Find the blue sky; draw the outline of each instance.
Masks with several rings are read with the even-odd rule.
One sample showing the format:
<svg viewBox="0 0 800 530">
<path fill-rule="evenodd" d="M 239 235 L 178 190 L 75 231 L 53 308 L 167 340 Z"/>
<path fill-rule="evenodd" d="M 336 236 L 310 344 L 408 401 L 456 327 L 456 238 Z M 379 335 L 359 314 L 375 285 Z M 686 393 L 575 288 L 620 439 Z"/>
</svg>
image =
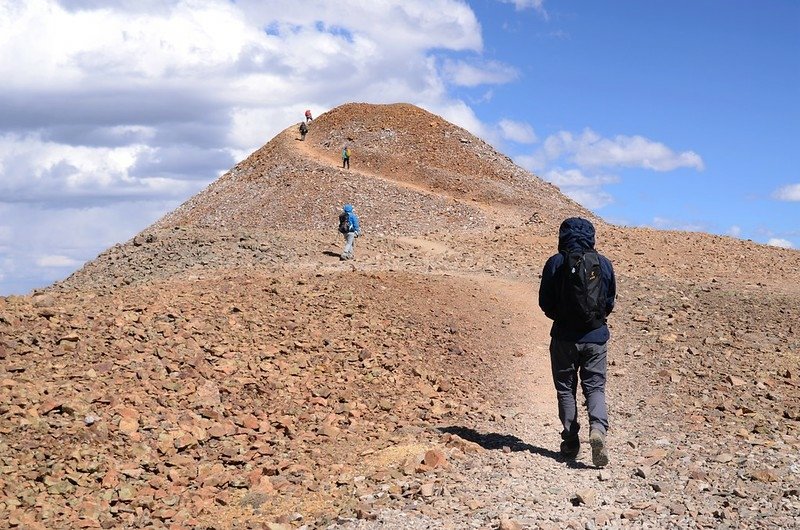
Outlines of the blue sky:
<svg viewBox="0 0 800 530">
<path fill-rule="evenodd" d="M 299 121 L 306 107 L 318 114 L 345 102 L 412 102 L 465 127 L 612 223 L 702 231 L 800 249 L 800 170 L 797 125 L 800 121 L 800 1 L 701 0 L 588 2 L 571 0 L 387 0 L 383 1 L 211 0 L 0 0 L 0 203 L 0 295 L 21 294 L 63 278 L 113 244 L 123 242 L 190 197 L 281 130 Z"/>
</svg>

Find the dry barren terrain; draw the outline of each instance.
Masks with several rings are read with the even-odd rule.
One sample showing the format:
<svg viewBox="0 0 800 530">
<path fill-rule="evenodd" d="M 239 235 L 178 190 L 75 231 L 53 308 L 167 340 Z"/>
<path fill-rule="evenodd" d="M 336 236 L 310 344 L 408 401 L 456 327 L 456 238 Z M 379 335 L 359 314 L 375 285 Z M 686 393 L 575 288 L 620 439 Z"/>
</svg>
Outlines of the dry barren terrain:
<svg viewBox="0 0 800 530">
<path fill-rule="evenodd" d="M 27 296 L 0 297 L 0 528 L 298 528 L 387 529 L 798 528 L 800 522 L 800 252 L 705 234 L 618 227 L 604 222 L 463 129 L 411 105 L 348 104 L 319 116 L 301 143 L 294 124 L 175 211 L 124 244 L 110 248 L 65 281 Z M 556 248 L 558 223 L 576 214 L 593 220 L 599 249 L 613 261 L 620 286 L 609 348 L 610 466 L 595 470 L 585 448 L 574 462 L 558 455 L 559 429 L 547 354 L 549 324 L 536 305 L 540 269 Z M 364 226 L 354 261 L 340 262 L 336 215 L 345 202 L 354 204 Z M 339 154 L 345 142 L 352 147 L 351 170 L 341 170 Z"/>
</svg>

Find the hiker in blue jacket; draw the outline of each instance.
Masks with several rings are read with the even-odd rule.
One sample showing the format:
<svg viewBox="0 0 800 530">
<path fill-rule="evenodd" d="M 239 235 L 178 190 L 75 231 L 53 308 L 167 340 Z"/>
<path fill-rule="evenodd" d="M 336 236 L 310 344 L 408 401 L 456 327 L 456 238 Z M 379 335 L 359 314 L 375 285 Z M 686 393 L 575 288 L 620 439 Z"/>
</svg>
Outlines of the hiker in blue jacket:
<svg viewBox="0 0 800 530">
<path fill-rule="evenodd" d="M 345 260 L 353 259 L 354 255 L 354 248 L 355 238 L 361 235 L 359 219 L 354 210 L 352 204 L 345 204 L 339 218 L 339 232 L 342 233 L 345 240 L 345 245 L 342 253 L 340 259 Z"/>
<path fill-rule="evenodd" d="M 569 458 L 577 457 L 580 447 L 576 395 L 579 378 L 588 409 L 593 464 L 599 468 L 607 465 L 606 433 L 608 429 L 608 418 L 605 393 L 607 355 L 607 342 L 611 336 L 605 319 L 613 311 L 616 295 L 616 283 L 612 264 L 607 258 L 595 251 L 595 229 L 591 222 L 583 218 L 575 217 L 564 220 L 559 229 L 558 253 L 549 258 L 543 268 L 539 293 L 539 305 L 547 317 L 554 321 L 551 330 L 550 354 L 552 375 L 557 395 L 559 415 L 563 429 L 561 433 L 561 454 Z M 585 271 L 583 276 L 574 276 L 576 271 Z M 571 263 L 575 266 L 564 266 Z"/>
</svg>

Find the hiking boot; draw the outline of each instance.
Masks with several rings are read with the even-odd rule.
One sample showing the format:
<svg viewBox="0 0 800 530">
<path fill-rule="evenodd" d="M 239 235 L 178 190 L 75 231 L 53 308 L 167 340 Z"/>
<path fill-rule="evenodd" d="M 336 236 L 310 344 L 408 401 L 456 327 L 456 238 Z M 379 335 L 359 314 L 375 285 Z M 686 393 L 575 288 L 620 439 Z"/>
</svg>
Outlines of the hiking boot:
<svg viewBox="0 0 800 530">
<path fill-rule="evenodd" d="M 573 439 L 575 440 L 565 440 L 561 442 L 560 448 L 560 452 L 563 457 L 568 458 L 574 458 L 578 455 L 580 448 L 580 442 L 578 438 Z"/>
<path fill-rule="evenodd" d="M 594 466 L 599 467 L 604 467 L 608 464 L 609 460 L 608 454 L 605 443 L 605 434 L 598 430 L 592 430 L 589 437 L 589 442 L 592 449 L 592 461 Z"/>
</svg>

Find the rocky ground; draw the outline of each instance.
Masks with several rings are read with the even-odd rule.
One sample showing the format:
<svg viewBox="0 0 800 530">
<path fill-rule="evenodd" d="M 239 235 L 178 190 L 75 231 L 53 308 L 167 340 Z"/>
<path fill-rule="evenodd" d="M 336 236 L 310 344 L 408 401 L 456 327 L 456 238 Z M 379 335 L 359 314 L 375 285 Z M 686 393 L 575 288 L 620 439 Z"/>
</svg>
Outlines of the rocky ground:
<svg viewBox="0 0 800 530">
<path fill-rule="evenodd" d="M 800 268 L 800 253 L 711 235 L 614 227 L 604 223 L 467 132 L 413 106 L 351 105 L 336 108 L 314 120 L 304 143 L 296 140 L 294 125 L 170 215 L 125 244 L 112 247 L 64 282 L 28 296 L 0 298 L 0 517 L 11 528 L 294 528 L 389 529 L 794 528 L 800 526 L 800 288 L 791 278 Z M 592 468 L 587 444 L 574 462 L 558 455 L 559 430 L 547 351 L 549 324 L 536 306 L 539 271 L 555 248 L 558 223 L 568 215 L 583 215 L 595 221 L 599 249 L 613 260 L 620 285 L 609 352 L 610 466 Z M 340 262 L 336 215 L 343 202 L 355 203 L 365 228 L 353 262 Z M 354 151 L 351 171 L 340 170 L 338 154 L 346 141 Z"/>
</svg>

